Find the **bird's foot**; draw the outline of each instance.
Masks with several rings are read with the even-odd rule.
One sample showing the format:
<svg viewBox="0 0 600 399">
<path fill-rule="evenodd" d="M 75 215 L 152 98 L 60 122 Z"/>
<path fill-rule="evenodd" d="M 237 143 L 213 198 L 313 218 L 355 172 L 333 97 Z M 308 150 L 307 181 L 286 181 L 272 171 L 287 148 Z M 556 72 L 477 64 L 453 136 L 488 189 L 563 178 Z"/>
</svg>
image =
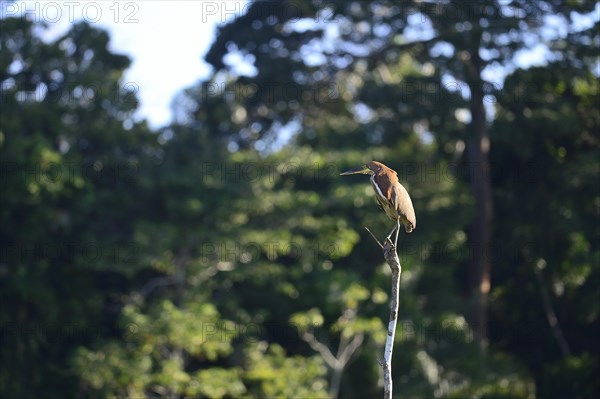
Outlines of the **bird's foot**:
<svg viewBox="0 0 600 399">
<path fill-rule="evenodd" d="M 397 249 L 395 244 L 392 240 L 391 237 L 387 237 L 384 242 L 384 247 L 388 247 L 393 250 Z"/>
</svg>

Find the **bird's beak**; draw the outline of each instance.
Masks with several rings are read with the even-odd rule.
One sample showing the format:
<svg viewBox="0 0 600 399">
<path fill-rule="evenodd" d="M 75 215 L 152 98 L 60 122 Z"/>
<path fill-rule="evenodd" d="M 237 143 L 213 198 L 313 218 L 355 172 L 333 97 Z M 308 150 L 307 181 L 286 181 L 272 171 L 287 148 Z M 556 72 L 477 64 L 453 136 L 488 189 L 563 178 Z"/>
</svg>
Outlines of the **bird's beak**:
<svg viewBox="0 0 600 399">
<path fill-rule="evenodd" d="M 366 174 L 369 169 L 365 166 L 367 165 L 363 165 L 361 166 L 356 168 L 340 173 L 341 177 L 342 176 L 357 174 Z"/>
</svg>

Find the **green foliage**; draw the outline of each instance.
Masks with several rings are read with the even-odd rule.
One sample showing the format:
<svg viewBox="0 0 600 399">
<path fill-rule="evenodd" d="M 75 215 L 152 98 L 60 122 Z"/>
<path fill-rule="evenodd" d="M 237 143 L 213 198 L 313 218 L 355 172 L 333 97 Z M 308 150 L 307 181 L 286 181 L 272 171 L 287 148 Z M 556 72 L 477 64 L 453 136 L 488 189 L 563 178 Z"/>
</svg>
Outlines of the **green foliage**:
<svg viewBox="0 0 600 399">
<path fill-rule="evenodd" d="M 586 353 L 580 356 L 571 356 L 550 364 L 545 365 L 545 371 L 543 375 L 544 380 L 541 385 L 542 389 L 541 395 L 551 396 L 552 395 L 564 397 L 580 397 L 582 398 L 594 396 L 600 388 L 597 378 L 598 368 L 598 360 L 597 356 Z M 547 389 L 552 386 L 553 392 Z"/>
<path fill-rule="evenodd" d="M 0 46 L 2 50 L 0 77 L 2 84 L 2 111 L 0 115 L 2 178 L 2 193 L 0 205 L 1 268 L 0 289 L 3 310 L 0 317 L 4 348 L 15 348 L 1 351 L 0 390 L 4 396 L 28 398 L 42 395 L 48 398 L 62 398 L 65 390 L 74 390 L 78 383 L 68 370 L 67 354 L 79 345 L 114 334 L 117 329 L 114 322 L 119 305 L 118 296 L 130 288 L 128 281 L 140 268 L 138 247 L 131 237 L 133 219 L 140 214 L 143 191 L 137 184 L 139 165 L 152 158 L 142 150 L 152 144 L 152 136 L 143 124 L 132 124 L 127 131 L 123 126 L 137 105 L 134 92 L 121 85 L 122 72 L 129 64 L 128 57 L 108 52 L 108 35 L 85 24 L 75 25 L 67 34 L 50 43 L 43 42 L 33 34 L 33 25 L 25 19 L 7 18 L 1 20 Z"/>
<path fill-rule="evenodd" d="M 327 398 L 327 383 L 323 377 L 325 370 L 322 359 L 318 357 L 286 356 L 285 350 L 281 346 L 274 344 L 268 345 L 264 342 L 260 342 L 250 348 L 246 353 L 247 364 L 246 364 L 248 384 L 255 387 L 250 389 L 253 393 L 250 397 L 282 398 L 289 397 L 323 398 Z"/>
<path fill-rule="evenodd" d="M 366 176 L 340 178 L 338 172 L 376 158 L 394 168 L 413 199 L 419 223 L 413 234 L 401 234 L 399 253 L 403 268 L 399 318 L 393 361 L 394 386 L 400 397 L 489 398 L 596 397 L 598 365 L 600 240 L 597 224 L 599 203 L 599 83 L 590 70 L 592 56 L 585 43 L 598 39 L 593 30 L 575 31 L 549 44 L 556 62 L 509 74 L 502 89 L 484 91 L 495 99 L 495 119 L 490 125 L 490 157 L 494 207 L 492 288 L 489 298 L 490 347 L 484 353 L 475 342 L 470 316 L 468 263 L 473 259 L 471 225 L 477 204 L 468 186 L 469 162 L 462 156 L 473 126 L 458 116 L 469 108 L 469 101 L 440 83 L 449 77 L 468 79 L 463 56 L 475 47 L 474 38 L 494 56 L 485 62 L 510 63 L 529 29 L 521 24 L 554 12 L 564 16 L 589 9 L 579 3 L 524 7 L 524 13 L 501 19 L 499 2 L 487 2 L 487 23 L 445 21 L 433 3 L 413 3 L 434 22 L 435 40 L 407 43 L 408 14 L 388 2 L 294 2 L 300 15 L 290 13 L 291 2 L 252 2 L 247 14 L 222 27 L 206 58 L 216 70 L 209 81 L 186 90 L 175 102 L 178 121 L 156 133 L 131 118 L 137 106 L 134 88 L 122 84 L 129 58 L 108 51 L 108 34 L 81 23 L 53 42 L 42 42 L 27 19 L 2 18 L 0 68 L 2 111 L 0 115 L 0 151 L 2 165 L 0 290 L 2 338 L 0 396 L 24 398 L 165 398 L 326 398 L 335 393 L 336 371 L 324 353 L 336 356 L 353 341 L 359 343 L 341 372 L 340 398 L 378 397 L 382 394 L 380 360 L 386 336 L 390 272 L 364 225 L 382 239 L 393 226 L 376 205 Z M 226 54 L 237 51 L 253 62 L 257 74 L 243 77 L 223 61 Z M 455 55 L 431 52 L 436 41 L 445 39 L 455 47 Z M 305 30 L 294 25 L 298 17 L 327 19 Z M 472 18 L 479 10 L 475 5 L 450 2 Z M 558 327 L 568 345 L 566 352 L 557 339 Z M 306 62 L 307 54 L 318 54 L 323 62 Z M 93 98 L 82 95 L 89 86 L 97 87 Z M 292 96 L 278 89 L 294 87 Z"/>
</svg>

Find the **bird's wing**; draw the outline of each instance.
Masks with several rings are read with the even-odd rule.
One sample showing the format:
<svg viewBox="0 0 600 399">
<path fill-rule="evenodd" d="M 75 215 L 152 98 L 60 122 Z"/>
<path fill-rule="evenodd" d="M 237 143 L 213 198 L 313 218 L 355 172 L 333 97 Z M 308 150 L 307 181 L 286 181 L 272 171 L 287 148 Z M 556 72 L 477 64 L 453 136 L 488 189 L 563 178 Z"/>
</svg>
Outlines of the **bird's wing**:
<svg viewBox="0 0 600 399">
<path fill-rule="evenodd" d="M 413 205 L 410 197 L 407 191 L 402 184 L 398 184 L 398 191 L 394 195 L 394 204 L 397 204 L 396 209 L 401 213 L 402 217 L 412 224 L 412 228 L 416 228 L 416 217 Z"/>
<path fill-rule="evenodd" d="M 395 185 L 399 183 L 396 175 L 392 175 L 392 179 L 390 179 L 389 175 L 383 175 L 380 177 L 382 185 L 382 193 L 392 205 L 395 209 L 398 199 L 395 194 L 393 189 Z"/>
</svg>

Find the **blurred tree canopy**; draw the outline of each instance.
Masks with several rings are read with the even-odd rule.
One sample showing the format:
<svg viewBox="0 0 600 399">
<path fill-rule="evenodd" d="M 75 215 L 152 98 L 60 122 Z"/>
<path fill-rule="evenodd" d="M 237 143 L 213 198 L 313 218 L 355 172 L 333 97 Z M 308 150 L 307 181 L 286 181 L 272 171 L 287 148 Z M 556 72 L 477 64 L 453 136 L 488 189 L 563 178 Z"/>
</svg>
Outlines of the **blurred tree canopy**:
<svg viewBox="0 0 600 399">
<path fill-rule="evenodd" d="M 574 21 L 598 7 L 590 2 L 350 2 L 294 1 L 252 3 L 245 14 L 221 27 L 205 59 L 213 66 L 213 77 L 186 90 L 174 100 L 174 123 L 155 132 L 133 118 L 138 87 L 122 78 L 131 60 L 108 50 L 109 34 L 84 23 L 74 24 L 65 35 L 51 42 L 41 41 L 33 23 L 23 18 L 3 18 L 0 34 L 0 164 L 2 168 L 0 290 L 1 304 L 0 395 L 23 398 L 362 398 L 382 395 L 381 359 L 388 312 L 389 270 L 363 225 L 383 237 L 392 226 L 376 206 L 366 178 L 338 178 L 339 171 L 377 158 L 396 170 L 413 198 L 419 223 L 413 235 L 401 235 L 399 253 L 404 268 L 393 367 L 395 394 L 403 398 L 586 398 L 598 396 L 600 237 L 599 87 L 597 70 L 598 24 L 580 29 Z M 540 44 L 548 46 L 547 64 L 524 70 L 515 64 L 515 54 Z M 552 18 L 567 27 L 564 32 L 552 31 Z M 508 75 L 500 83 L 489 77 L 499 70 Z"/>
</svg>

